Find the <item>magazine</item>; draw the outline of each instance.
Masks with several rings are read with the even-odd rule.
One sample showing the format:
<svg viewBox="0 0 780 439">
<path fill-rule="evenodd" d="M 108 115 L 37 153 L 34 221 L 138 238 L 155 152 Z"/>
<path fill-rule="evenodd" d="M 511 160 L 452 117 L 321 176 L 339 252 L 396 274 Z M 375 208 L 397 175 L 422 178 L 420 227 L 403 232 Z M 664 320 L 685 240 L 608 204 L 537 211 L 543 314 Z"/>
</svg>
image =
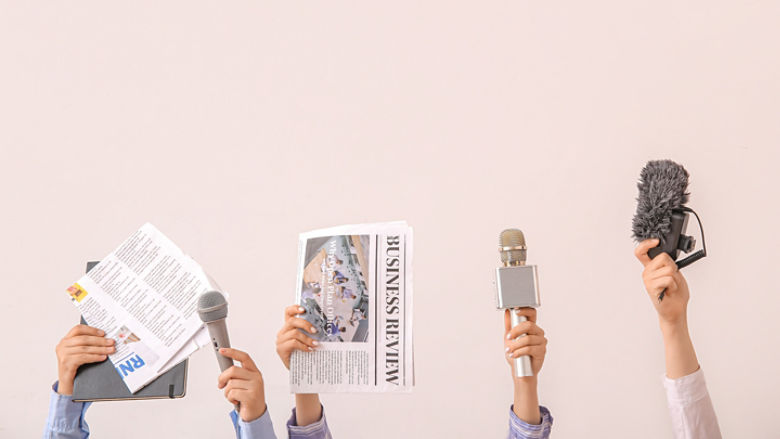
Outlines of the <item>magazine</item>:
<svg viewBox="0 0 780 439">
<path fill-rule="evenodd" d="M 185 254 L 171 241 L 152 225 L 148 223 L 144 225 L 67 290 L 71 299 L 89 325 L 103 330 L 107 337 L 115 339 L 116 351 L 108 357 L 130 391 L 134 393 L 201 347 L 209 344 L 210 339 L 196 311 L 198 298 L 202 293 L 219 288 L 194 260 Z"/>
</svg>

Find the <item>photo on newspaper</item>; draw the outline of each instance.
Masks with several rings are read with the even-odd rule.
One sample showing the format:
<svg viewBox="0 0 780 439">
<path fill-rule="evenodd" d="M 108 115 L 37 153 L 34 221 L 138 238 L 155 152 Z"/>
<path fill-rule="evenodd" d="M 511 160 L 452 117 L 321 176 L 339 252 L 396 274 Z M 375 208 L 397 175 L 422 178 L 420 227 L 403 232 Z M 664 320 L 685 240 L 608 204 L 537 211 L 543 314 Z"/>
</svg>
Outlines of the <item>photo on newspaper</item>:
<svg viewBox="0 0 780 439">
<path fill-rule="evenodd" d="M 306 311 L 300 316 L 313 324 L 318 331 L 314 334 L 306 334 L 321 342 L 315 352 L 294 352 L 291 361 L 291 391 L 296 392 L 379 392 L 410 391 L 414 383 L 412 337 L 412 229 L 404 222 L 394 222 L 336 227 L 301 234 L 299 245 L 299 264 L 296 300 Z"/>
</svg>

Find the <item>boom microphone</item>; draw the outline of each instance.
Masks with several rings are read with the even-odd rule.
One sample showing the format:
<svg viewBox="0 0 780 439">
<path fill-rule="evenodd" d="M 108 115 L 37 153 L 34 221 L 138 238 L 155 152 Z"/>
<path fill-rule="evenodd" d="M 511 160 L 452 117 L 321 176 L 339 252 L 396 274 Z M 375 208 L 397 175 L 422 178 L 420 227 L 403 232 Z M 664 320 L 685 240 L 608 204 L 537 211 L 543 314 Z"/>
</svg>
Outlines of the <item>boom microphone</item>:
<svg viewBox="0 0 780 439">
<path fill-rule="evenodd" d="M 518 315 L 518 308 L 529 307 L 536 308 L 540 306 L 537 267 L 533 265 L 526 265 L 526 258 L 527 250 L 524 235 L 519 229 L 508 229 L 501 232 L 499 239 L 499 249 L 503 266 L 496 269 L 497 303 L 498 309 L 510 309 L 511 326 L 514 327 L 528 319 L 524 316 Z M 515 377 L 521 377 L 534 376 L 529 355 L 524 355 L 514 359 Z M 523 333 L 520 337 L 527 336 Z"/>
<path fill-rule="evenodd" d="M 649 239 L 659 239 L 659 245 L 647 251 L 650 259 L 663 252 L 668 254 L 676 263 L 680 269 L 706 256 L 706 246 L 701 222 L 695 211 L 685 206 L 690 195 L 687 191 L 689 174 L 682 166 L 670 160 L 657 160 L 648 162 L 641 172 L 638 187 L 637 209 L 632 223 L 633 237 L 637 242 Z M 696 239 L 685 234 L 688 221 L 688 213 L 693 213 L 698 222 L 702 239 L 702 249 L 678 261 L 679 252 L 690 253 L 696 245 Z M 665 290 L 659 296 L 659 302 L 664 298 Z"/>
</svg>

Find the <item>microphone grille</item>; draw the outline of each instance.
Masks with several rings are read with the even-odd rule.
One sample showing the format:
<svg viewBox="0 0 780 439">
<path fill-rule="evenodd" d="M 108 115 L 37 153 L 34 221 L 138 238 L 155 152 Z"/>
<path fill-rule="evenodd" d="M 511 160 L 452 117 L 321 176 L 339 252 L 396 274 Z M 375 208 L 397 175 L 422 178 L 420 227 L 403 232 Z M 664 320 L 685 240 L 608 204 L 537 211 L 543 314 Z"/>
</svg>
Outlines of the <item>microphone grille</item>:
<svg viewBox="0 0 780 439">
<path fill-rule="evenodd" d="M 506 265 L 516 265 L 519 263 L 525 263 L 526 259 L 526 244 L 523 232 L 519 229 L 514 228 L 512 229 L 507 229 L 501 232 L 499 238 L 499 249 L 501 256 L 501 261 Z"/>
<path fill-rule="evenodd" d="M 201 295 L 198 300 L 198 314 L 203 322 L 208 322 L 223 319 L 227 317 L 227 302 L 223 295 L 217 291 L 210 291 Z"/>
</svg>

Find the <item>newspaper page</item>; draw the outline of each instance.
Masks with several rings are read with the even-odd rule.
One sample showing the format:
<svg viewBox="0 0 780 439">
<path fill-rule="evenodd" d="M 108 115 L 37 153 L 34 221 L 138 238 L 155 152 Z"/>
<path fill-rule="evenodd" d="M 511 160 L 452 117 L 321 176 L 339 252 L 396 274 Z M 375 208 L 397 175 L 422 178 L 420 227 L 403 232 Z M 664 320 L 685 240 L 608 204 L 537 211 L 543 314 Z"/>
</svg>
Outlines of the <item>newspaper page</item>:
<svg viewBox="0 0 780 439">
<path fill-rule="evenodd" d="M 342 226 L 300 234 L 298 275 L 295 301 L 305 309 L 304 318 L 316 327 L 317 332 L 310 335 L 321 343 L 313 352 L 294 351 L 291 359 L 290 372 L 291 391 L 295 393 L 354 392 L 409 392 L 414 384 L 412 322 L 412 229 L 403 221 L 398 222 Z"/>
<path fill-rule="evenodd" d="M 134 393 L 201 347 L 209 343 L 209 337 L 197 313 L 197 299 L 201 294 L 215 288 L 213 282 L 193 259 L 186 255 L 171 241 L 152 225 L 147 223 L 143 226 L 66 291 L 89 325 L 105 331 L 106 336 L 115 339 L 116 352 L 108 357 L 130 391 Z"/>
</svg>

